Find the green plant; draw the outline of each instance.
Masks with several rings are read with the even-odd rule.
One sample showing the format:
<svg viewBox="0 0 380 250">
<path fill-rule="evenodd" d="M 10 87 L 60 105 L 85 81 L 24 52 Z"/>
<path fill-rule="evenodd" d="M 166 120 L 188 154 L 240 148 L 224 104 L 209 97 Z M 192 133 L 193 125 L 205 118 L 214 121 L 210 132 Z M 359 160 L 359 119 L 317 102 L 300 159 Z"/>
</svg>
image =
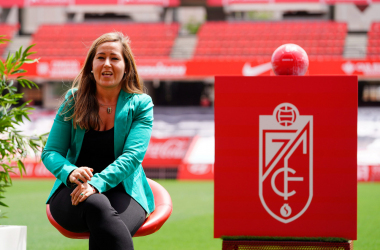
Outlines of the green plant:
<svg viewBox="0 0 380 250">
<path fill-rule="evenodd" d="M 30 88 L 34 87 L 39 88 L 35 83 L 27 79 L 22 74 L 28 72 L 21 67 L 26 63 L 34 63 L 38 61 L 37 59 L 29 59 L 27 57 L 37 52 L 28 52 L 35 45 L 32 45 L 24 50 L 21 48 L 13 54 L 9 53 L 5 61 L 0 60 L 0 206 L 8 206 L 3 202 L 5 189 L 13 184 L 9 173 L 16 173 L 17 168 L 21 176 L 27 172 L 22 161 L 32 149 L 36 154 L 46 142 L 46 136 L 42 135 L 37 137 L 33 137 L 22 135 L 21 131 L 17 130 L 17 126 L 23 123 L 23 118 L 30 120 L 28 116 L 33 108 L 28 106 L 30 101 L 20 104 L 23 97 L 23 93 L 17 93 L 17 87 L 13 85 L 17 82 L 22 86 Z M 10 41 L 3 36 L 0 36 L 0 43 L 4 43 Z M 6 217 L 0 210 L 0 218 Z"/>
<path fill-rule="evenodd" d="M 197 34 L 198 31 L 202 24 L 199 22 L 194 19 L 196 18 L 190 17 L 188 21 L 185 25 L 185 29 L 186 29 L 188 33 L 193 35 Z"/>
<path fill-rule="evenodd" d="M 198 31 L 201 25 L 202 24 L 194 22 L 190 22 L 186 24 L 186 28 L 190 35 L 191 34 L 197 34 Z"/>
<path fill-rule="evenodd" d="M 275 16 L 273 11 L 248 11 L 247 14 L 247 19 L 250 20 L 272 20 L 276 17 Z"/>
</svg>

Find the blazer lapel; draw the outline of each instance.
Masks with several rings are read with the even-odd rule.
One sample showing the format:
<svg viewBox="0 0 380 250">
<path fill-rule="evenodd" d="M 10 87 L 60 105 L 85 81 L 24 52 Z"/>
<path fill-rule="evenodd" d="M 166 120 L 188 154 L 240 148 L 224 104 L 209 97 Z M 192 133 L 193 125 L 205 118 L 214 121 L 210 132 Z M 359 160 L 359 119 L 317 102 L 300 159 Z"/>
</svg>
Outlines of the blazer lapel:
<svg viewBox="0 0 380 250">
<path fill-rule="evenodd" d="M 116 159 L 122 154 L 123 150 L 124 143 L 129 129 L 127 129 L 128 125 L 128 118 L 130 114 L 130 108 L 128 104 L 129 100 L 134 94 L 128 93 L 123 90 L 121 90 L 118 99 L 116 109 L 114 125 L 114 147 L 115 159 Z"/>
<path fill-rule="evenodd" d="M 72 131 L 72 132 L 74 135 L 76 146 L 76 152 L 75 161 L 72 163 L 75 164 L 79 156 L 83 142 L 84 137 L 85 133 L 85 129 L 80 128 L 78 124 L 76 129 L 74 129 L 74 125 L 73 124 Z"/>
</svg>

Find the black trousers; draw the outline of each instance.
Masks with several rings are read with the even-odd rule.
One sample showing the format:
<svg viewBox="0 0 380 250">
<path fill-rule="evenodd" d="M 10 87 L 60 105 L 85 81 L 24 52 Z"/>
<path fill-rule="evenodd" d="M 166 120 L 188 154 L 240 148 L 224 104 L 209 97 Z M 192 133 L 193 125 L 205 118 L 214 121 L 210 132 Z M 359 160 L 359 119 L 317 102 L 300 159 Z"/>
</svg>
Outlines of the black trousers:
<svg viewBox="0 0 380 250">
<path fill-rule="evenodd" d="M 89 246 L 89 250 L 102 250 L 106 249 L 113 250 L 134 250 L 132 237 L 145 221 L 146 213 L 144 209 L 130 196 L 123 190 L 116 188 L 101 194 L 94 194 L 90 196 L 84 201 L 75 206 L 71 205 L 71 197 L 70 195 L 73 190 L 62 184 L 50 200 L 50 210 L 52 215 L 56 222 L 68 231 L 77 232 L 83 232 L 90 231 Z"/>
</svg>

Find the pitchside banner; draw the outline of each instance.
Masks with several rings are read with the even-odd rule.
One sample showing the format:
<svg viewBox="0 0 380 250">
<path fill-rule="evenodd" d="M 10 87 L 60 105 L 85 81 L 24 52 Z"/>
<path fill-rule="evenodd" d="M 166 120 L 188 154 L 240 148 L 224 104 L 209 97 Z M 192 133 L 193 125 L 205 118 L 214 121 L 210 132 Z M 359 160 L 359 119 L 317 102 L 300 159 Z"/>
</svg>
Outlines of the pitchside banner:
<svg viewBox="0 0 380 250">
<path fill-rule="evenodd" d="M 180 166 L 189 148 L 190 142 L 192 141 L 192 137 L 179 137 L 161 138 L 157 138 L 151 137 L 150 142 L 142 164 L 143 168 L 165 168 L 170 167 L 174 168 Z M 53 174 L 49 172 L 41 161 L 39 157 L 28 157 L 24 162 L 26 174 L 22 176 L 25 178 L 54 178 Z M 203 170 L 202 167 L 192 166 L 191 170 L 192 169 L 196 169 L 192 171 L 201 175 L 199 169 Z M 10 173 L 11 177 L 15 178 L 19 177 L 19 173 L 17 169 L 15 173 Z M 13 162 L 12 165 L 17 166 L 17 162 Z"/>
<path fill-rule="evenodd" d="M 203 60 L 199 59 L 185 60 L 163 60 L 141 59 L 136 60 L 139 75 L 144 79 L 186 79 L 184 78 L 201 79 L 217 75 L 256 76 L 269 76 L 271 73 L 270 57 L 266 59 L 257 59 L 247 60 L 237 59 L 233 61 L 219 60 Z M 312 75 L 326 74 L 333 75 L 356 75 L 367 78 L 380 77 L 380 60 L 357 60 L 353 61 L 343 60 L 330 60 L 326 59 L 322 61 L 310 59 L 309 74 Z M 56 58 L 51 59 L 41 58 L 38 63 L 30 64 L 26 64 L 24 68 L 28 71 L 25 75 L 33 79 L 37 78 L 62 80 L 63 79 L 74 79 L 83 65 L 84 58 Z"/>
<path fill-rule="evenodd" d="M 215 188 L 215 202 L 214 237 L 229 236 L 269 236 L 292 237 L 337 237 L 355 240 L 357 236 L 357 107 L 357 76 L 263 76 L 261 77 L 215 77 L 215 164 L 214 168 Z"/>
</svg>

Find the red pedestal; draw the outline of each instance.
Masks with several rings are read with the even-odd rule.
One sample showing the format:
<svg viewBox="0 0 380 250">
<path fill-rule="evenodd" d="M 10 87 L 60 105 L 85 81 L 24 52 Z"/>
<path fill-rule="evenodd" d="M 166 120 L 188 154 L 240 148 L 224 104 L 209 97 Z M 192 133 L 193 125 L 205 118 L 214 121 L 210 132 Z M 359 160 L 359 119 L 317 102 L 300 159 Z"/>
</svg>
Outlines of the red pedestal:
<svg viewBox="0 0 380 250">
<path fill-rule="evenodd" d="M 357 76 L 273 76 L 271 77 L 216 77 L 215 84 L 215 154 L 214 177 L 215 182 L 214 225 L 214 237 L 233 236 L 309 237 L 313 238 L 336 237 L 354 241 L 357 237 Z"/>
</svg>

